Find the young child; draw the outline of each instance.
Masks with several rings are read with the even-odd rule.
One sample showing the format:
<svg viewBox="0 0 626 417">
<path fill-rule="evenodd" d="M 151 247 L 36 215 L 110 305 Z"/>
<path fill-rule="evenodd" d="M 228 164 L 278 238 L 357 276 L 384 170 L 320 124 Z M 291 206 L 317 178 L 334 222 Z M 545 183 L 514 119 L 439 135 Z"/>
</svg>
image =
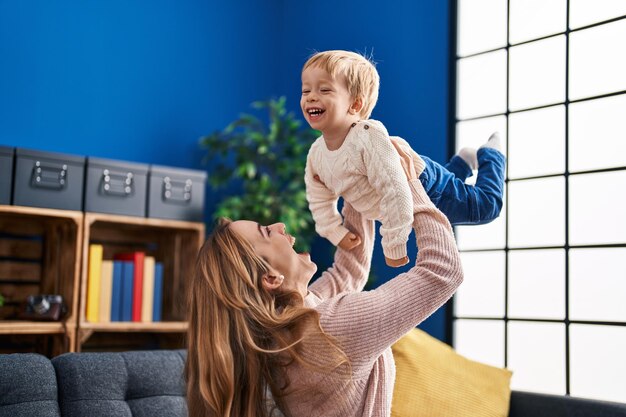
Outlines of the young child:
<svg viewBox="0 0 626 417">
<path fill-rule="evenodd" d="M 319 234 L 344 249 L 350 249 L 360 244 L 360 238 L 344 227 L 337 206 L 339 196 L 368 218 L 380 221 L 383 251 L 388 265 L 398 267 L 408 263 L 406 244 L 413 222 L 413 207 L 410 190 L 397 153 L 383 124 L 369 118 L 378 98 L 379 76 L 373 64 L 366 58 L 356 53 L 345 51 L 327 51 L 314 54 L 305 64 L 302 71 L 302 85 L 301 108 L 305 118 L 312 128 L 319 130 L 323 133 L 312 145 L 308 154 L 305 175 L 307 199 Z M 445 167 L 412 151 L 415 168 L 426 191 L 433 202 L 448 218 L 452 224 L 482 224 L 490 222 L 499 215 L 502 205 L 505 165 L 505 157 L 499 150 L 499 136 L 495 134 L 477 151 L 470 148 L 462 148 Z M 478 170 L 476 186 L 464 184 L 474 168 Z M 393 137 L 405 151 L 411 149 L 408 143 L 401 138 Z"/>
</svg>

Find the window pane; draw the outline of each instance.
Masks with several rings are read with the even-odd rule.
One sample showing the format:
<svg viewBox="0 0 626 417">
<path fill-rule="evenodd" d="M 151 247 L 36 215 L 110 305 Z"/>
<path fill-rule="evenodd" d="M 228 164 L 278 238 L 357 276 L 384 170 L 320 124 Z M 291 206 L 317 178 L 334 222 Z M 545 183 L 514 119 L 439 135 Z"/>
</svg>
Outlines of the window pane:
<svg viewBox="0 0 626 417">
<path fill-rule="evenodd" d="M 504 317 L 505 254 L 503 250 L 491 252 L 461 253 L 461 257 L 464 273 L 464 282 L 457 292 L 454 305 L 456 315 L 462 317 Z"/>
<path fill-rule="evenodd" d="M 460 250 L 485 249 L 501 249 L 505 247 L 506 239 L 506 203 L 503 207 L 499 217 L 490 223 L 482 225 L 457 226 L 455 229 L 455 234 L 457 238 L 457 244 Z M 506 186 L 505 184 L 504 195 L 504 201 L 506 201 Z"/>
<path fill-rule="evenodd" d="M 623 20 L 576 32 L 570 33 L 569 76 L 569 96 L 570 100 L 626 90 L 626 53 L 624 53 L 624 39 L 626 39 L 626 20 Z"/>
<path fill-rule="evenodd" d="M 599 22 L 626 15 L 626 2 L 623 0 L 569 0 L 570 4 L 570 28 L 574 29 L 580 27 Z"/>
<path fill-rule="evenodd" d="M 508 335 L 508 368 L 514 372 L 511 382 L 511 389 L 557 394 L 566 394 L 565 379 L 565 324 L 547 323 L 509 322 Z"/>
<path fill-rule="evenodd" d="M 565 98 L 565 36 L 559 36 L 510 48 L 510 67 L 509 106 L 511 110 L 520 110 L 533 107 L 564 102 Z"/>
<path fill-rule="evenodd" d="M 626 281 L 625 277 L 626 265 L 626 248 L 599 248 L 597 249 L 571 249 L 569 256 L 569 275 L 570 319 L 588 321 L 615 321 L 626 322 L 626 304 L 624 300 L 626 293 Z"/>
<path fill-rule="evenodd" d="M 626 196 L 625 192 L 626 186 L 626 171 L 617 171 L 604 173 L 573 175 L 569 177 L 570 188 L 569 205 L 570 222 L 569 227 L 570 244 L 574 245 L 589 244 L 603 244 L 626 243 L 626 218 L 625 214 Z"/>
<path fill-rule="evenodd" d="M 525 247 L 560 246 L 564 245 L 565 223 L 565 183 L 563 177 L 550 178 L 509 182 L 508 192 L 509 240 L 509 247 Z"/>
<path fill-rule="evenodd" d="M 624 402 L 626 397 L 626 360 L 624 360 L 624 352 L 626 352 L 626 327 L 620 326 L 579 325 L 574 324 L 570 326 L 570 392 L 572 396 L 576 396 L 604 400 Z"/>
<path fill-rule="evenodd" d="M 564 319 L 565 315 L 565 252 L 561 249 L 556 250 L 514 250 L 509 252 L 508 273 L 508 316 L 514 318 L 559 319 Z"/>
<path fill-rule="evenodd" d="M 458 60 L 458 72 L 457 117 L 460 119 L 505 113 L 506 109 L 506 51 L 502 50 L 486 54 Z"/>
<path fill-rule="evenodd" d="M 565 173 L 565 106 L 557 106 L 537 110 L 510 114 L 509 133 L 510 138 L 509 145 L 510 156 L 509 161 L 509 178 L 515 178 L 528 177 L 561 173 Z"/>
<path fill-rule="evenodd" d="M 504 367 L 504 322 L 499 320 L 463 320 L 462 319 L 454 321 L 454 340 L 453 345 L 458 353 L 470 359 L 498 367 Z"/>
<path fill-rule="evenodd" d="M 548 35 L 565 32 L 566 26 L 566 0 L 510 0 L 510 25 L 509 42 L 513 44 L 538 38 Z"/>
<path fill-rule="evenodd" d="M 626 109 L 626 94 L 617 96 L 571 104 L 569 110 L 569 168 L 570 172 L 616 167 L 622 167 L 626 166 Z"/>
<path fill-rule="evenodd" d="M 458 55 L 462 56 L 494 49 L 506 46 L 507 38 L 507 29 L 506 25 L 507 19 L 507 0 L 483 0 L 479 2 L 472 0 L 459 0 L 458 5 Z"/>
</svg>

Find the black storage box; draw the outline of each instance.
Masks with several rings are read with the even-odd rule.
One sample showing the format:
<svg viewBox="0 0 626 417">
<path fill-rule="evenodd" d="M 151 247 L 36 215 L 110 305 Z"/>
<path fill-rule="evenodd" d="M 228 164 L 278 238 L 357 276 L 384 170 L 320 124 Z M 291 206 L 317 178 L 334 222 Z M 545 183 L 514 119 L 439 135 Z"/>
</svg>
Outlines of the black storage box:
<svg viewBox="0 0 626 417">
<path fill-rule="evenodd" d="M 11 202 L 11 193 L 13 178 L 13 170 L 14 148 L 3 146 L 0 145 L 0 205 L 9 205 Z"/>
<path fill-rule="evenodd" d="M 207 175 L 206 171 L 183 169 L 152 165 L 150 171 L 148 205 L 148 217 L 192 221 L 203 221 L 205 192 Z"/>
<path fill-rule="evenodd" d="M 146 198 L 148 165 L 128 162 L 89 157 L 87 161 L 87 175 L 85 191 L 85 211 L 145 217 L 146 213 Z"/>
<path fill-rule="evenodd" d="M 84 175 L 85 157 L 56 153 L 30 150 L 17 148 L 15 152 L 15 172 L 13 192 L 13 204 L 18 205 L 82 211 Z"/>
</svg>

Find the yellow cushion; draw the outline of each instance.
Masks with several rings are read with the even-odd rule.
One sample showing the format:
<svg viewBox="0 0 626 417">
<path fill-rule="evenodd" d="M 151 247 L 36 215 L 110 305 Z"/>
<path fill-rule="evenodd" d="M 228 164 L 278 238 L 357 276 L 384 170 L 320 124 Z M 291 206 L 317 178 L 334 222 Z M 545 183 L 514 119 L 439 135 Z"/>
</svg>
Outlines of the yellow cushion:
<svg viewBox="0 0 626 417">
<path fill-rule="evenodd" d="M 392 402 L 391 417 L 428 416 L 456 416 L 507 417 L 509 409 L 511 371 L 491 366 L 470 360 L 458 354 L 449 346 L 418 329 L 414 329 L 392 346 L 393 353 L 396 364 L 396 379 Z"/>
</svg>

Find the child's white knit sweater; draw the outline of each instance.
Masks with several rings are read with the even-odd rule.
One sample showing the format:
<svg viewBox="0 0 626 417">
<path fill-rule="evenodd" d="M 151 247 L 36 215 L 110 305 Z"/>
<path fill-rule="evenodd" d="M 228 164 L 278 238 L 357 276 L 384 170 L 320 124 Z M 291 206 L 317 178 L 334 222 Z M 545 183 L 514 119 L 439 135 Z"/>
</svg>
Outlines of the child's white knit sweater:
<svg viewBox="0 0 626 417">
<path fill-rule="evenodd" d="M 372 119 L 359 122 L 352 127 L 340 148 L 333 151 L 328 150 L 323 136 L 319 137 L 310 148 L 305 172 L 306 194 L 315 223 L 317 233 L 326 238 L 336 246 L 348 232 L 337 209 L 337 203 L 340 196 L 368 219 L 381 221 L 382 244 L 385 257 L 392 259 L 400 259 L 407 255 L 406 245 L 412 226 L 414 212 L 410 190 L 397 152 L 391 142 L 387 131 L 381 122 Z M 405 149 L 414 156 L 415 167 L 419 176 L 424 168 L 424 163 L 403 139 L 397 138 Z M 320 182 L 314 179 L 315 175 L 319 176 Z"/>
</svg>

